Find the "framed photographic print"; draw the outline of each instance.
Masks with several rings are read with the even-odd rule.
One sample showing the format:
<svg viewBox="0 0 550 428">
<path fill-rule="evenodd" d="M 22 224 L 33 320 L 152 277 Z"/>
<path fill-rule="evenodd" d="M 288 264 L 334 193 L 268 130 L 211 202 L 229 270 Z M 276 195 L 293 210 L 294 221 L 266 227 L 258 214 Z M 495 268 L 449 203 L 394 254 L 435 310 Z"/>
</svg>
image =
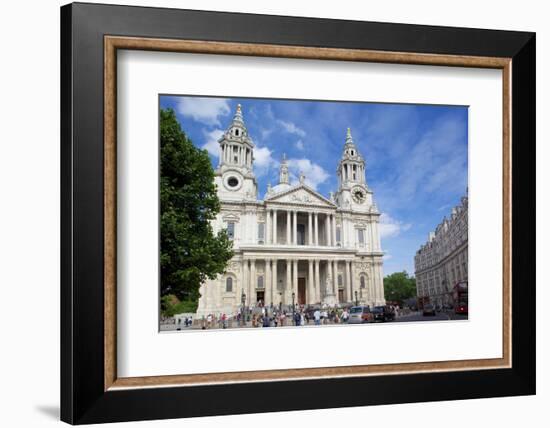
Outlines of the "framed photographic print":
<svg viewBox="0 0 550 428">
<path fill-rule="evenodd" d="M 76 4 L 61 7 L 62 245 L 61 356 L 62 420 L 75 424 L 535 394 L 535 213 L 535 35 L 531 33 L 88 4 Z M 317 389 L 339 390 L 339 394 L 310 394 Z M 213 406 L 207 398 L 213 395 L 226 397 Z"/>
</svg>

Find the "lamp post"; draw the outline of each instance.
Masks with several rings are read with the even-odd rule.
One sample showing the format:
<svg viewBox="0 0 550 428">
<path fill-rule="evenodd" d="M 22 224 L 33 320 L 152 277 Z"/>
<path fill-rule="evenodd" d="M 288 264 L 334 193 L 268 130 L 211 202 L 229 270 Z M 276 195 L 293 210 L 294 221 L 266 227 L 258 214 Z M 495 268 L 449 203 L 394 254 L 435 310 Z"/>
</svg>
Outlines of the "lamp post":
<svg viewBox="0 0 550 428">
<path fill-rule="evenodd" d="M 357 306 L 359 305 L 358 300 L 358 292 L 359 291 L 355 290 L 355 305 Z"/>
<path fill-rule="evenodd" d="M 241 326 L 244 326 L 245 324 L 245 309 L 246 295 L 243 290 L 241 297 L 241 302 L 242 306 L 241 311 Z"/>
<path fill-rule="evenodd" d="M 293 320 L 295 323 L 296 325 L 295 318 L 295 292 L 292 292 L 292 306 Z"/>
</svg>

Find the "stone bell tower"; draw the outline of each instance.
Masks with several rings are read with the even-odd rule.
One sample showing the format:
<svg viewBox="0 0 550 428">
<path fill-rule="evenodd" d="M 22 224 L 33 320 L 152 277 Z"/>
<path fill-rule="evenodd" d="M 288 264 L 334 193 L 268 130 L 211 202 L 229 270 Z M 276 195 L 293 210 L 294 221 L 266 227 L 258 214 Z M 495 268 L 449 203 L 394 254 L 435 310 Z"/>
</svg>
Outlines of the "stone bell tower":
<svg viewBox="0 0 550 428">
<path fill-rule="evenodd" d="M 215 180 L 218 190 L 218 195 L 221 200 L 240 201 L 247 199 L 255 199 L 257 195 L 257 185 L 255 177 L 253 173 L 253 156 L 254 144 L 249 136 L 244 121 L 241 105 L 238 104 L 233 120 L 218 141 L 220 148 L 220 155 L 218 168 L 216 169 Z"/>
<path fill-rule="evenodd" d="M 350 208 L 356 211 L 363 211 L 368 212 L 373 203 L 372 198 L 372 193 L 367 185 L 365 177 L 365 162 L 358 150 L 353 139 L 350 128 L 348 128 L 342 156 L 337 169 L 337 173 L 339 181 L 339 187 L 335 197 L 337 204 L 343 208 Z"/>
</svg>

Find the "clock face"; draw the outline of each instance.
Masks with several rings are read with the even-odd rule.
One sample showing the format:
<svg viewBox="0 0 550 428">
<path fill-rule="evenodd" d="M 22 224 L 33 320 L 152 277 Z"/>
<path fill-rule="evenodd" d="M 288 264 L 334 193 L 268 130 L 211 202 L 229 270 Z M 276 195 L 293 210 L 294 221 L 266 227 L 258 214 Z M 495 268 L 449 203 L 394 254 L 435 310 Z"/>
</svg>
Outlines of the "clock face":
<svg viewBox="0 0 550 428">
<path fill-rule="evenodd" d="M 361 189 L 354 189 L 352 193 L 352 196 L 355 202 L 360 204 L 364 202 L 366 200 L 366 196 L 364 191 Z"/>
<path fill-rule="evenodd" d="M 226 188 L 227 189 L 231 191 L 235 191 L 240 189 L 242 185 L 242 177 L 238 174 L 234 172 L 228 172 L 224 177 L 223 183 Z"/>
</svg>

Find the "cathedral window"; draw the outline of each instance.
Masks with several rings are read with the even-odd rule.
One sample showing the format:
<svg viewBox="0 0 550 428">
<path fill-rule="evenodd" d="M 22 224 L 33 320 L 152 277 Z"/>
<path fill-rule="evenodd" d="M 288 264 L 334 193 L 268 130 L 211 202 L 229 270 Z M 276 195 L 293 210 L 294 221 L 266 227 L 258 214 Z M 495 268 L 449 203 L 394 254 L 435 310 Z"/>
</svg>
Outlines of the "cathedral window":
<svg viewBox="0 0 550 428">
<path fill-rule="evenodd" d="M 258 223 L 258 243 L 264 243 L 265 237 L 265 223 Z"/>
<path fill-rule="evenodd" d="M 226 292 L 231 293 L 229 292 L 233 292 L 233 278 L 231 277 L 227 277 L 226 280 Z"/>
<path fill-rule="evenodd" d="M 365 229 L 358 229 L 358 241 L 361 246 L 364 246 L 365 241 L 364 230 Z"/>
<path fill-rule="evenodd" d="M 232 240 L 234 239 L 235 231 L 235 223 L 233 222 L 228 222 L 227 225 L 227 234 L 229 239 Z"/>
<path fill-rule="evenodd" d="M 341 245 L 341 229 L 342 228 L 338 227 L 336 229 L 336 240 L 337 244 Z"/>
<path fill-rule="evenodd" d="M 341 288 L 343 287 L 343 278 L 341 274 L 338 274 L 338 287 Z"/>
<path fill-rule="evenodd" d="M 366 276 L 362 275 L 360 277 L 360 288 L 362 289 L 366 288 L 365 277 Z"/>
<path fill-rule="evenodd" d="M 258 276 L 257 281 L 257 288 L 261 289 L 264 288 L 264 277 L 262 276 Z"/>
</svg>

